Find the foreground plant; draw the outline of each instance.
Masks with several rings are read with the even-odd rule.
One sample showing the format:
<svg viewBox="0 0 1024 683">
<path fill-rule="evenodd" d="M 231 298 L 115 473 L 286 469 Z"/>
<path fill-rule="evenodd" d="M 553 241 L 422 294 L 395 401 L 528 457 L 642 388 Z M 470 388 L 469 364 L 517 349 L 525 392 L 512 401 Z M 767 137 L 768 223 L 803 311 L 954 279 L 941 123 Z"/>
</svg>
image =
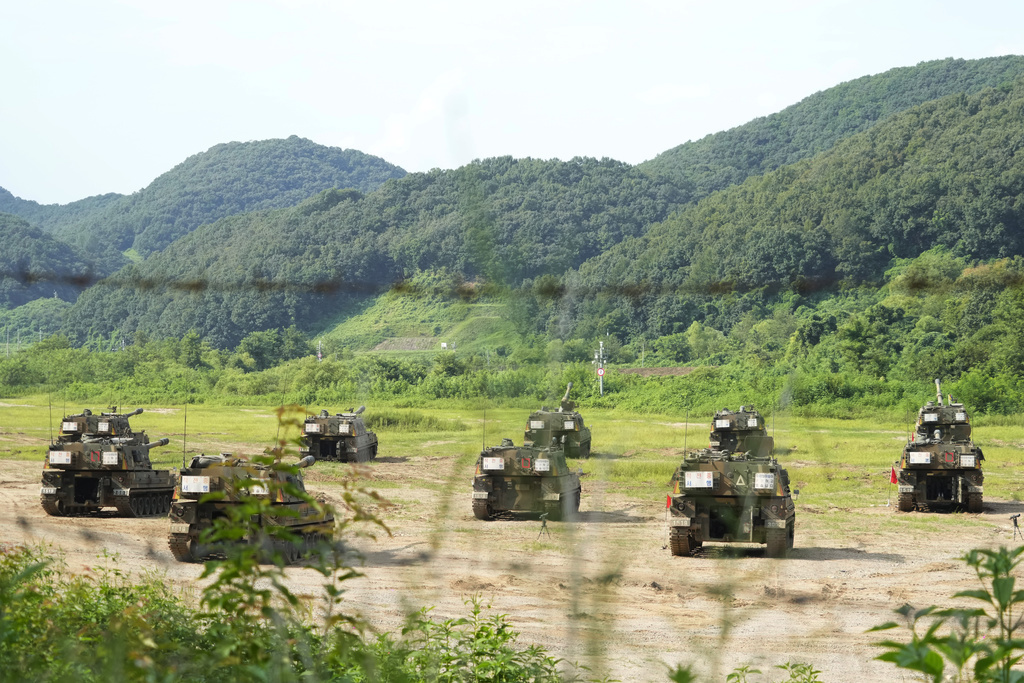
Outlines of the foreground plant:
<svg viewBox="0 0 1024 683">
<path fill-rule="evenodd" d="M 895 664 L 899 668 L 920 672 L 935 683 L 949 680 L 985 683 L 1015 683 L 1024 680 L 1024 670 L 1015 667 L 1024 656 L 1024 641 L 1019 634 L 1022 624 L 1021 605 L 1024 601 L 1024 590 L 1017 590 L 1014 573 L 1024 559 L 1024 547 L 1009 549 L 1003 547 L 996 550 L 972 550 L 962 558 L 976 573 L 982 588 L 957 592 L 952 598 L 966 598 L 980 602 L 982 607 L 941 609 L 935 605 L 918 610 L 906 604 L 895 611 L 904 619 L 902 623 L 893 621 L 874 627 L 871 632 L 895 629 L 904 626 L 911 631 L 910 642 L 884 640 L 877 645 L 887 650 L 877 659 Z"/>
</svg>

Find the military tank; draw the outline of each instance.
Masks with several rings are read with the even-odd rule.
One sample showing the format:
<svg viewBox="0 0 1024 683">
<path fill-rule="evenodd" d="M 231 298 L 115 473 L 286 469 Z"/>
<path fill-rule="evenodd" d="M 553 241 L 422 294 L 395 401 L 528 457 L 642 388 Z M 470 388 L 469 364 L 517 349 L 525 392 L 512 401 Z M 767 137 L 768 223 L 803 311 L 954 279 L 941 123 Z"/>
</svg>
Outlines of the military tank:
<svg viewBox="0 0 1024 683">
<path fill-rule="evenodd" d="M 568 399 L 573 384 L 570 381 L 557 411 L 551 411 L 544 405 L 541 409 L 530 414 L 524 436 L 524 445 L 541 448 L 559 446 L 564 448 L 566 457 L 585 458 L 590 456 L 592 438 L 590 429 L 585 426 L 583 418 L 576 409 L 576 403 Z"/>
<path fill-rule="evenodd" d="M 707 542 L 730 544 L 764 544 L 767 557 L 784 557 L 793 546 L 795 535 L 795 507 L 791 494 L 788 474 L 772 455 L 775 440 L 766 433 L 763 417 L 752 407 L 742 405 L 739 411 L 722 410 L 715 414 L 708 448 L 686 454 L 671 480 L 672 491 L 667 500 L 670 551 L 674 556 L 687 556 Z"/>
<path fill-rule="evenodd" d="M 546 513 L 551 520 L 565 519 L 577 513 L 580 505 L 581 486 L 579 473 L 571 471 L 566 461 L 565 452 L 561 447 L 539 448 L 529 446 L 515 447 L 511 439 L 503 439 L 501 445 L 484 449 L 478 458 L 473 486 L 472 508 L 476 519 L 489 520 L 501 512 L 523 512 Z"/>
<path fill-rule="evenodd" d="M 58 440 L 49 446 L 44 465 L 40 495 L 41 505 L 48 515 L 58 516 L 82 514 L 113 506 L 121 516 L 136 517 L 166 514 L 170 506 L 175 483 L 172 470 L 154 470 L 149 455 L 150 449 L 168 444 L 167 438 L 151 443 L 144 431 L 134 432 L 128 419 L 142 413 L 140 408 L 128 413 L 108 412 L 97 415 L 86 409 L 80 414 L 63 417 Z"/>
<path fill-rule="evenodd" d="M 958 508 L 973 512 L 982 512 L 983 492 L 982 450 L 972 440 L 972 430 L 968 414 L 963 404 L 954 402 L 952 395 L 943 403 L 940 379 L 936 379 L 936 402 L 928 401 L 919 411 L 915 432 L 904 448 L 900 460 L 893 465 L 897 470 L 898 492 L 898 509 L 905 512 L 920 509 Z"/>
<path fill-rule="evenodd" d="M 321 410 L 318 415 L 306 417 L 303 427 L 303 437 L 302 455 L 312 455 L 317 460 L 349 462 L 365 462 L 375 458 L 378 450 L 378 438 L 374 432 L 367 429 L 361 416 L 366 406 L 360 406 L 357 410 L 330 415 L 327 410 Z"/>
<path fill-rule="evenodd" d="M 225 554 L 226 546 L 207 542 L 203 532 L 213 527 L 216 519 L 229 516 L 229 509 L 252 497 L 265 499 L 269 504 L 265 511 L 250 517 L 249 534 L 239 541 L 259 545 L 266 553 L 278 552 L 287 563 L 294 562 L 320 544 L 333 538 L 334 516 L 330 511 L 297 494 L 306 492 L 301 474 L 226 454 L 209 456 L 195 456 L 187 468 L 182 469 L 180 480 L 170 512 L 169 548 L 177 561 L 199 561 L 208 557 Z M 305 456 L 295 466 L 301 469 L 315 463 L 315 457 Z M 297 536 L 300 542 L 290 542 L 279 533 L 284 529 Z"/>
</svg>

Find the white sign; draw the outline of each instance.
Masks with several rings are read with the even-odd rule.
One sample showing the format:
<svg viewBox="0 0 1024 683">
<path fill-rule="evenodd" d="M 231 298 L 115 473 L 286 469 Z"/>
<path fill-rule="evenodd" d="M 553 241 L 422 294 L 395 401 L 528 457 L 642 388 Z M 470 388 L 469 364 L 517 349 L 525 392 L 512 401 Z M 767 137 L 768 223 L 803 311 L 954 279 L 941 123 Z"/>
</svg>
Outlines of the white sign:
<svg viewBox="0 0 1024 683">
<path fill-rule="evenodd" d="M 305 433 L 319 433 L 321 430 L 321 426 L 317 423 L 305 423 Z"/>
<path fill-rule="evenodd" d="M 482 469 L 487 470 L 504 470 L 504 458 L 500 457 L 483 457 Z"/>
<path fill-rule="evenodd" d="M 50 464 L 71 464 L 71 452 L 67 451 L 51 451 L 49 455 L 49 460 Z"/>
<path fill-rule="evenodd" d="M 923 422 L 938 422 L 938 414 L 934 413 L 926 413 L 923 417 Z"/>
<path fill-rule="evenodd" d="M 958 412 L 956 413 L 955 414 L 955 420 L 958 421 L 966 421 L 967 417 L 965 412 Z"/>
<path fill-rule="evenodd" d="M 351 428 L 350 423 L 340 423 L 339 426 L 339 434 L 350 434 Z"/>
<path fill-rule="evenodd" d="M 574 421 L 570 420 L 566 420 L 563 424 L 563 430 L 575 431 L 575 425 Z"/>
<path fill-rule="evenodd" d="M 724 428 L 728 428 L 732 425 L 728 419 L 716 419 L 715 422 L 715 429 Z"/>
<path fill-rule="evenodd" d="M 960 456 L 960 467 L 976 467 L 976 455 L 967 455 L 965 454 Z"/>
<path fill-rule="evenodd" d="M 252 495 L 268 495 L 269 491 L 268 487 L 260 484 L 254 484 L 249 487 L 248 491 Z"/>
<path fill-rule="evenodd" d="M 538 420 L 531 420 L 529 423 L 529 429 L 534 430 L 539 430 L 544 429 L 545 424 L 544 421 Z"/>
<path fill-rule="evenodd" d="M 605 369 L 603 368 L 598 368 L 597 371 L 598 376 L 604 376 L 605 372 Z"/>
<path fill-rule="evenodd" d="M 103 452 L 102 457 L 102 461 L 104 465 L 119 465 L 119 454 L 116 452 Z"/>
<path fill-rule="evenodd" d="M 183 493 L 206 493 L 210 492 L 210 478 L 207 476 L 181 476 L 181 489 Z"/>
<path fill-rule="evenodd" d="M 910 464 L 929 464 L 931 459 L 931 453 L 928 452 L 912 451 L 908 453 Z"/>
<path fill-rule="evenodd" d="M 79 427 L 78 423 L 74 422 L 62 422 L 62 428 L 61 426 L 62 431 L 67 432 L 74 432 L 79 431 Z"/>
<path fill-rule="evenodd" d="M 754 489 L 774 489 L 775 485 L 775 475 L 772 473 L 755 473 Z"/>
<path fill-rule="evenodd" d="M 110 432 L 110 425 L 109 421 L 98 422 L 98 432 Z"/>
<path fill-rule="evenodd" d="M 538 459 L 534 461 L 534 470 L 538 472 L 546 472 L 550 471 L 550 461 L 547 459 Z"/>
<path fill-rule="evenodd" d="M 685 472 L 685 488 L 713 488 L 713 472 Z"/>
<path fill-rule="evenodd" d="M 757 418 L 748 418 L 748 422 L 747 423 L 748 427 L 753 428 L 759 427 L 758 426 L 758 422 Z"/>
</svg>

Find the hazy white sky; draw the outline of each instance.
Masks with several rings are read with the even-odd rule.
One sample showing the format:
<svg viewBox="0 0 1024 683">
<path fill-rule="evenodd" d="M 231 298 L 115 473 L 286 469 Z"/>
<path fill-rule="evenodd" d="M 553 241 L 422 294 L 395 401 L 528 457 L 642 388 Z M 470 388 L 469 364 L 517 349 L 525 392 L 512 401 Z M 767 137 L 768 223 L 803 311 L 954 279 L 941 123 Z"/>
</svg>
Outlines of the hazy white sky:
<svg viewBox="0 0 1024 683">
<path fill-rule="evenodd" d="M 63 203 L 106 192 L 134 193 L 189 156 L 222 142 L 300 136 L 322 144 L 373 153 L 412 172 L 459 166 L 473 159 L 502 155 L 542 158 L 609 157 L 635 164 L 677 145 L 773 113 L 817 91 L 860 76 L 945 57 L 972 58 L 1024 53 L 1024 3 L 1014 0 L 936 1 L 862 0 L 657 1 L 474 1 L 409 2 L 156 0 L 33 1 L 0 3 L 0 187 L 41 203 Z"/>
</svg>

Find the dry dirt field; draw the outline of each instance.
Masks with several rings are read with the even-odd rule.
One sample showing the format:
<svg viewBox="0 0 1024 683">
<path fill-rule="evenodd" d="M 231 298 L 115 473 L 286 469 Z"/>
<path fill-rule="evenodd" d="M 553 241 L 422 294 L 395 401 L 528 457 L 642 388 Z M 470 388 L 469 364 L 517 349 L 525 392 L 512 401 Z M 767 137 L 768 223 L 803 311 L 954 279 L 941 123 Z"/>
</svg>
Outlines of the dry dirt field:
<svg viewBox="0 0 1024 683">
<path fill-rule="evenodd" d="M 589 666 L 594 676 L 629 681 L 666 681 L 667 664 L 693 663 L 713 681 L 721 681 L 734 666 L 747 663 L 765 672 L 786 660 L 810 662 L 826 681 L 895 681 L 915 680 L 876 660 L 875 636 L 864 631 L 893 617 L 892 610 L 905 602 L 920 606 L 946 601 L 956 591 L 976 587 L 976 578 L 957 558 L 969 548 L 1013 543 L 1009 515 L 1022 511 L 1024 504 L 989 500 L 981 515 L 960 515 L 964 524 L 932 524 L 928 513 L 899 514 L 884 506 L 861 509 L 811 509 L 798 503 L 796 548 L 788 560 L 771 560 L 755 549 L 736 558 L 714 548 L 695 558 L 674 558 L 668 552 L 661 491 L 642 501 L 604 494 L 599 483 L 585 479 L 581 519 L 575 524 L 550 523 L 551 536 L 539 538 L 540 522 L 528 517 L 481 523 L 473 518 L 469 499 L 471 467 L 454 457 L 384 458 L 371 464 L 372 480 L 395 505 L 382 511 L 393 535 L 359 541 L 365 576 L 348 584 L 347 605 L 379 629 L 397 629 L 408 611 L 435 605 L 435 616 L 465 615 L 464 600 L 476 594 L 510 617 L 524 641 L 541 644 L 560 657 Z M 167 523 L 164 519 L 119 519 L 107 514 L 76 518 L 47 518 L 38 502 L 40 462 L 0 459 L 0 541 L 46 542 L 61 550 L 73 571 L 103 562 L 102 549 L 118 554 L 121 569 L 162 571 L 170 581 L 187 588 L 200 575 L 200 565 L 175 563 L 166 547 Z M 344 465 L 320 464 L 307 480 L 307 488 L 333 497 L 338 488 L 331 481 Z M 293 566 L 288 577 L 299 593 L 314 594 L 319 586 L 314 570 Z"/>
</svg>

